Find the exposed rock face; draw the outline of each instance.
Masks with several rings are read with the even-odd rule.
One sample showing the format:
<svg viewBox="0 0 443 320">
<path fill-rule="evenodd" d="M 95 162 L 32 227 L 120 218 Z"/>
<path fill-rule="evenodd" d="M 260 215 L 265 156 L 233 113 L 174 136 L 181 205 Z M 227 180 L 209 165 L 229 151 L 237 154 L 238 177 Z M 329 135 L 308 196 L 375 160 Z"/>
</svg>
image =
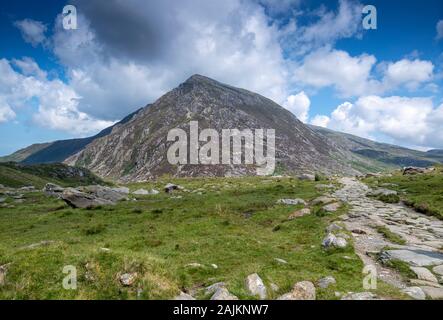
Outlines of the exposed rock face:
<svg viewBox="0 0 443 320">
<path fill-rule="evenodd" d="M 255 175 L 257 170 L 254 166 L 242 164 L 222 165 L 170 165 L 167 159 L 167 151 L 172 142 L 167 142 L 167 133 L 174 128 L 183 129 L 189 135 L 189 121 L 198 121 L 200 130 L 208 128 L 215 129 L 220 135 L 223 129 L 275 129 L 276 138 L 275 143 L 277 165 L 290 172 L 356 173 L 348 165 L 344 165 L 335 159 L 341 155 L 340 151 L 326 141 L 322 135 L 316 133 L 297 119 L 293 114 L 267 98 L 245 90 L 232 87 L 202 76 L 194 75 L 185 82 L 160 98 L 153 104 L 141 110 L 127 122 L 114 128 L 109 135 L 96 139 L 75 155 L 69 158 L 64 162 L 89 168 L 103 177 L 117 178 L 123 181 L 137 181 L 155 177 L 168 173 L 177 176 L 224 176 Z"/>
</svg>

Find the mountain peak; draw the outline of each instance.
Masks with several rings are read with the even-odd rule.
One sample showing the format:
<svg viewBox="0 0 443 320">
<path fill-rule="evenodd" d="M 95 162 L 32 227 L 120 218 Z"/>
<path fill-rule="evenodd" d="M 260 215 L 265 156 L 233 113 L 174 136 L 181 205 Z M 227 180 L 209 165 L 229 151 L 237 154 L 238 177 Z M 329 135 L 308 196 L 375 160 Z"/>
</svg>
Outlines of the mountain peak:
<svg viewBox="0 0 443 320">
<path fill-rule="evenodd" d="M 217 81 L 208 77 L 198 74 L 194 74 L 185 81 L 184 84 L 214 84 L 218 83 Z"/>
</svg>

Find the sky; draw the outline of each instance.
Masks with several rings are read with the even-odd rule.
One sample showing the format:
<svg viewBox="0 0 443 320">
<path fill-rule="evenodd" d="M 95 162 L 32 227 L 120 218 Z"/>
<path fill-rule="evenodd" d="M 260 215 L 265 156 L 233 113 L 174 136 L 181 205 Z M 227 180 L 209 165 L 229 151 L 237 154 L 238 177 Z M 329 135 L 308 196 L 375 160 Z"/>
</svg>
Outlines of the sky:
<svg viewBox="0 0 443 320">
<path fill-rule="evenodd" d="M 304 122 L 380 141 L 423 150 L 443 147 L 443 0 L 382 0 L 363 2 L 355 0 L 320 1 L 314 0 L 164 0 L 160 1 L 140 0 L 71 0 L 10 1 L 0 0 L 0 136 L 0 155 L 5 155 L 31 144 L 92 135 L 121 119 L 128 114 L 152 102 L 196 73 L 262 94 L 288 109 Z M 63 28 L 63 7 L 69 4 L 77 9 L 77 29 Z M 368 4 L 376 8 L 376 29 L 365 29 L 362 22 L 366 15 L 361 11 Z"/>
</svg>

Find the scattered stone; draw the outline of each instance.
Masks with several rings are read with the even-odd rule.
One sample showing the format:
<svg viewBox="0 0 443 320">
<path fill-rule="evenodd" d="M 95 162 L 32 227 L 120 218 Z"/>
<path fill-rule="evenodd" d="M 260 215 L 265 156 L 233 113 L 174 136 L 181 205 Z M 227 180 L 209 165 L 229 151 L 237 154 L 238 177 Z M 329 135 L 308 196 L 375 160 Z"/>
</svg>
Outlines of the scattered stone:
<svg viewBox="0 0 443 320">
<path fill-rule="evenodd" d="M 0 287 L 5 285 L 6 283 L 7 266 L 8 265 L 2 265 L 4 266 L 0 266 Z"/>
<path fill-rule="evenodd" d="M 426 298 L 426 296 L 423 290 L 419 287 L 408 287 L 400 291 L 406 294 L 416 300 L 425 300 Z"/>
<path fill-rule="evenodd" d="M 196 300 L 195 298 L 188 294 L 183 292 L 179 292 L 181 293 L 178 296 L 174 297 L 173 301 L 174 300 Z"/>
<path fill-rule="evenodd" d="M 423 267 L 410 267 L 411 270 L 416 274 L 418 279 L 421 280 L 429 281 L 431 282 L 438 283 L 438 279 L 427 269 Z"/>
<path fill-rule="evenodd" d="M 98 198 L 93 195 L 78 191 L 77 189 L 71 188 L 66 188 L 59 197 L 63 200 L 70 206 L 74 208 L 90 208 L 95 207 L 101 205 L 111 205 L 116 204 L 109 200 L 102 199 Z"/>
<path fill-rule="evenodd" d="M 221 288 L 225 288 L 226 286 L 227 285 L 223 282 L 218 282 L 206 287 L 205 291 L 205 295 L 209 295 L 212 294 L 217 291 L 217 290 Z"/>
<path fill-rule="evenodd" d="M 111 252 L 111 249 L 107 248 L 100 248 L 100 251 L 105 252 Z"/>
<path fill-rule="evenodd" d="M 287 264 L 288 262 L 286 260 L 278 258 L 274 258 L 275 261 L 282 264 Z"/>
<path fill-rule="evenodd" d="M 338 202 L 334 202 L 336 203 L 332 203 L 324 206 L 323 209 L 324 211 L 329 212 L 336 212 L 341 206 L 342 205 Z"/>
<path fill-rule="evenodd" d="M 130 193 L 130 189 L 126 187 L 115 187 L 117 188 L 112 188 L 112 190 L 117 192 L 125 194 L 129 194 Z"/>
<path fill-rule="evenodd" d="M 159 191 L 154 189 L 153 189 L 149 191 L 144 189 L 139 189 L 135 191 L 134 190 L 133 194 L 138 195 L 154 195 L 159 194 Z"/>
<path fill-rule="evenodd" d="M 380 189 L 373 190 L 367 193 L 367 196 L 385 196 L 396 195 L 398 194 L 397 191 L 382 188 L 378 188 Z"/>
<path fill-rule="evenodd" d="M 211 267 L 215 269 L 218 269 L 218 265 L 215 264 L 211 264 Z"/>
<path fill-rule="evenodd" d="M 186 265 L 185 266 L 185 267 L 196 268 L 202 268 L 205 266 L 199 263 L 190 263 Z"/>
<path fill-rule="evenodd" d="M 435 282 L 432 282 L 424 280 L 416 279 L 411 279 L 410 278 L 409 283 L 415 286 L 428 286 L 433 287 L 440 288 L 443 287 L 439 284 Z"/>
<path fill-rule="evenodd" d="M 210 300 L 238 300 L 238 296 L 237 298 L 236 296 L 231 294 L 226 288 L 222 287 L 218 289 L 217 290 L 211 298 Z"/>
<path fill-rule="evenodd" d="M 164 190 L 167 193 L 169 193 L 175 190 L 183 189 L 179 186 L 171 183 L 169 183 L 165 185 Z"/>
<path fill-rule="evenodd" d="M 135 271 L 134 273 L 125 273 L 121 275 L 120 275 L 119 279 L 121 284 L 125 286 L 132 286 L 137 278 L 137 274 L 138 275 Z"/>
<path fill-rule="evenodd" d="M 390 260 L 400 260 L 414 266 L 430 266 L 439 265 L 443 264 L 443 253 L 436 252 L 419 249 L 400 249 L 396 250 L 391 250 L 383 251 L 380 256 L 381 261 Z"/>
<path fill-rule="evenodd" d="M 433 300 L 439 300 L 443 299 L 443 288 L 440 288 L 430 287 L 425 286 L 420 288 L 423 290 L 427 297 L 428 297 Z"/>
<path fill-rule="evenodd" d="M 51 183 L 47 183 L 43 189 L 43 191 L 46 195 L 60 197 L 64 190 L 64 188 L 58 185 Z"/>
<path fill-rule="evenodd" d="M 276 300 L 315 300 L 316 298 L 316 292 L 315 287 L 312 282 L 308 281 L 303 281 L 295 284 L 292 291 L 281 296 Z"/>
<path fill-rule="evenodd" d="M 342 228 L 341 226 L 334 223 L 330 224 L 326 229 L 326 231 L 329 233 L 336 231 L 338 231 L 343 230 L 343 226 Z"/>
<path fill-rule="evenodd" d="M 296 218 L 303 217 L 303 216 L 311 214 L 311 212 L 309 208 L 305 208 L 298 210 L 294 212 L 288 216 L 288 220 L 292 220 Z"/>
<path fill-rule="evenodd" d="M 334 234 L 330 233 L 323 239 L 322 246 L 327 249 L 333 247 L 340 248 L 344 248 L 347 246 L 347 242 L 344 238 L 340 237 L 336 237 Z"/>
<path fill-rule="evenodd" d="M 258 275 L 259 274 L 256 273 L 252 274 L 247 277 L 245 282 L 246 288 L 253 296 L 259 296 L 261 300 L 262 300 L 266 299 L 267 293 L 266 287 L 265 286 L 262 280 Z"/>
<path fill-rule="evenodd" d="M 377 296 L 374 294 L 370 292 L 362 292 L 358 293 L 350 293 L 341 298 L 341 300 L 377 300 Z"/>
<path fill-rule="evenodd" d="M 279 286 L 274 283 L 272 283 L 271 282 L 270 287 L 273 292 L 278 292 L 280 290 Z"/>
<path fill-rule="evenodd" d="M 298 178 L 300 180 L 304 180 L 315 181 L 315 175 L 309 174 L 301 174 L 303 175 L 299 175 Z"/>
<path fill-rule="evenodd" d="M 279 199 L 277 202 L 277 204 L 294 205 L 303 204 L 301 205 L 306 205 L 306 202 L 302 199 L 298 199 L 298 198 L 296 199 Z"/>
<path fill-rule="evenodd" d="M 435 266 L 432 270 L 435 274 L 442 275 L 443 277 L 443 265 L 438 265 L 440 266 Z"/>
<path fill-rule="evenodd" d="M 314 205 L 321 204 L 325 205 L 330 203 L 335 202 L 338 200 L 336 199 L 331 197 L 325 196 L 321 196 L 311 201 L 311 204 Z"/>
<path fill-rule="evenodd" d="M 44 246 L 48 246 L 54 242 L 55 241 L 44 240 L 42 241 L 28 245 L 28 246 L 23 247 L 23 249 L 32 249 Z"/>
<path fill-rule="evenodd" d="M 326 276 L 328 277 L 320 278 L 322 279 L 318 280 L 318 283 L 317 283 L 319 287 L 324 289 L 330 286 L 331 285 L 336 284 L 336 282 L 335 278 L 331 276 Z"/>
<path fill-rule="evenodd" d="M 328 189 L 333 189 L 335 186 L 331 184 L 319 184 L 315 185 L 315 188 L 319 190 Z"/>
</svg>

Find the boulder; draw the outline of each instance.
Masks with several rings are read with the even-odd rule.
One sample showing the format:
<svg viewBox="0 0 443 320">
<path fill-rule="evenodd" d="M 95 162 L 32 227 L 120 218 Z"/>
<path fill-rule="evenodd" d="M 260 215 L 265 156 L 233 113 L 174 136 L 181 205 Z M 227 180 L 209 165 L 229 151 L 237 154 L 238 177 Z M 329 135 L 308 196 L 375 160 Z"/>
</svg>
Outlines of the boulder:
<svg viewBox="0 0 443 320">
<path fill-rule="evenodd" d="M 316 298 L 316 292 L 315 287 L 312 282 L 308 281 L 303 281 L 295 284 L 291 292 L 283 295 L 278 298 L 277 300 L 315 300 Z"/>
<path fill-rule="evenodd" d="M 443 265 L 438 265 L 440 266 L 435 266 L 432 270 L 435 274 L 442 275 L 443 277 Z"/>
<path fill-rule="evenodd" d="M 205 291 L 205 295 L 207 295 L 215 293 L 218 289 L 227 287 L 225 286 L 227 285 L 223 282 L 218 282 L 206 287 Z"/>
<path fill-rule="evenodd" d="M 347 246 L 347 242 L 344 238 L 340 237 L 336 237 L 334 234 L 330 233 L 323 239 L 322 246 L 327 249 L 335 247 L 336 248 L 344 248 Z"/>
<path fill-rule="evenodd" d="M 93 185 L 89 186 L 81 187 L 76 188 L 78 191 L 93 195 L 96 198 L 110 201 L 114 203 L 127 198 L 126 194 L 119 192 L 116 191 L 109 187 L 97 185 Z"/>
<path fill-rule="evenodd" d="M 379 188 L 379 189 L 372 190 L 366 194 L 368 195 L 366 196 L 385 196 L 396 195 L 398 194 L 397 191 L 387 189 L 383 188 Z"/>
<path fill-rule="evenodd" d="M 301 174 L 303 175 L 299 175 L 298 178 L 300 180 L 316 181 L 315 180 L 315 175 L 311 174 Z"/>
<path fill-rule="evenodd" d="M 159 194 L 159 191 L 158 191 L 154 189 L 148 190 L 150 191 L 143 189 L 139 189 L 135 191 L 134 190 L 133 194 L 138 195 L 152 195 Z"/>
<path fill-rule="evenodd" d="M 64 188 L 58 185 L 51 183 L 47 183 L 43 189 L 43 191 L 46 195 L 60 197 L 64 190 Z"/>
<path fill-rule="evenodd" d="M 362 292 L 358 293 L 350 293 L 342 297 L 341 300 L 377 300 L 377 296 L 374 294 L 370 292 Z"/>
<path fill-rule="evenodd" d="M 418 279 L 436 283 L 438 283 L 438 279 L 426 268 L 422 267 L 410 267 L 411 270 L 416 274 Z"/>
<path fill-rule="evenodd" d="M 329 212 L 336 212 L 341 206 L 342 205 L 338 202 L 334 202 L 336 203 L 331 203 L 327 205 L 326 204 L 323 208 L 324 211 Z"/>
<path fill-rule="evenodd" d="M 443 253 L 425 250 L 421 249 L 399 249 L 395 250 L 389 250 L 383 251 L 380 255 L 380 259 L 382 262 L 392 260 L 400 260 L 409 264 L 413 266 L 432 266 L 439 265 L 443 264 Z"/>
<path fill-rule="evenodd" d="M 323 204 L 323 205 L 327 204 L 338 201 L 334 198 L 326 196 L 321 196 L 311 201 L 311 203 L 312 205 Z"/>
<path fill-rule="evenodd" d="M 297 198 L 295 199 L 279 199 L 277 202 L 277 204 L 294 205 L 303 204 L 301 205 L 306 205 L 306 202 L 302 199 Z"/>
<path fill-rule="evenodd" d="M 335 278 L 331 276 L 326 276 L 328 277 L 321 278 L 317 283 L 318 287 L 325 289 L 331 285 L 336 284 L 336 282 Z"/>
<path fill-rule="evenodd" d="M 253 296 L 259 296 L 262 300 L 266 299 L 267 293 L 266 287 L 265 286 L 262 280 L 257 273 L 253 273 L 255 274 L 252 274 L 247 277 L 245 282 L 246 288 Z"/>
<path fill-rule="evenodd" d="M 167 193 L 169 193 L 175 190 L 178 190 L 183 189 L 179 186 L 171 183 L 169 183 L 164 186 L 164 191 Z"/>
<path fill-rule="evenodd" d="M 426 168 L 416 167 L 408 166 L 410 167 L 404 167 L 402 171 L 403 175 L 413 175 L 426 173 Z"/>
<path fill-rule="evenodd" d="M 307 215 L 309 215 L 311 212 L 309 208 L 304 208 L 299 210 L 298 210 L 294 212 L 288 216 L 288 220 L 293 220 L 293 219 Z"/>
<path fill-rule="evenodd" d="M 333 223 L 329 225 L 326 229 L 327 232 L 329 233 L 337 231 L 343 230 L 343 226 L 342 228 L 341 226 L 336 224 L 337 223 Z"/>
<path fill-rule="evenodd" d="M 130 189 L 126 187 L 115 187 L 117 188 L 112 188 L 112 190 L 123 194 L 128 194 L 130 193 Z"/>
<path fill-rule="evenodd" d="M 177 296 L 172 299 L 174 300 L 196 300 L 195 298 L 190 295 L 183 292 L 179 292 L 181 293 Z"/>
<path fill-rule="evenodd" d="M 102 199 L 98 198 L 91 194 L 81 192 L 76 189 L 72 188 L 66 188 L 59 197 L 63 200 L 70 206 L 74 208 L 88 208 L 95 207 L 101 205 L 111 205 L 116 204 L 109 200 Z"/>
<path fill-rule="evenodd" d="M 210 299 L 211 300 L 238 300 L 238 296 L 237 298 L 236 296 L 231 294 L 226 288 L 222 287 L 218 289 L 217 290 L 214 294 Z"/>
<path fill-rule="evenodd" d="M 423 290 L 427 297 L 428 297 L 433 300 L 442 300 L 443 298 L 443 288 L 429 287 L 425 286 L 420 288 Z"/>
<path fill-rule="evenodd" d="M 419 287 L 408 287 L 406 288 L 401 290 L 401 292 L 402 292 L 416 300 L 425 300 L 426 298 L 426 296 L 423 290 Z"/>
<path fill-rule="evenodd" d="M 127 286 L 132 286 L 136 280 L 138 275 L 135 271 L 134 273 L 124 273 L 119 276 L 119 280 L 122 285 Z"/>
</svg>

